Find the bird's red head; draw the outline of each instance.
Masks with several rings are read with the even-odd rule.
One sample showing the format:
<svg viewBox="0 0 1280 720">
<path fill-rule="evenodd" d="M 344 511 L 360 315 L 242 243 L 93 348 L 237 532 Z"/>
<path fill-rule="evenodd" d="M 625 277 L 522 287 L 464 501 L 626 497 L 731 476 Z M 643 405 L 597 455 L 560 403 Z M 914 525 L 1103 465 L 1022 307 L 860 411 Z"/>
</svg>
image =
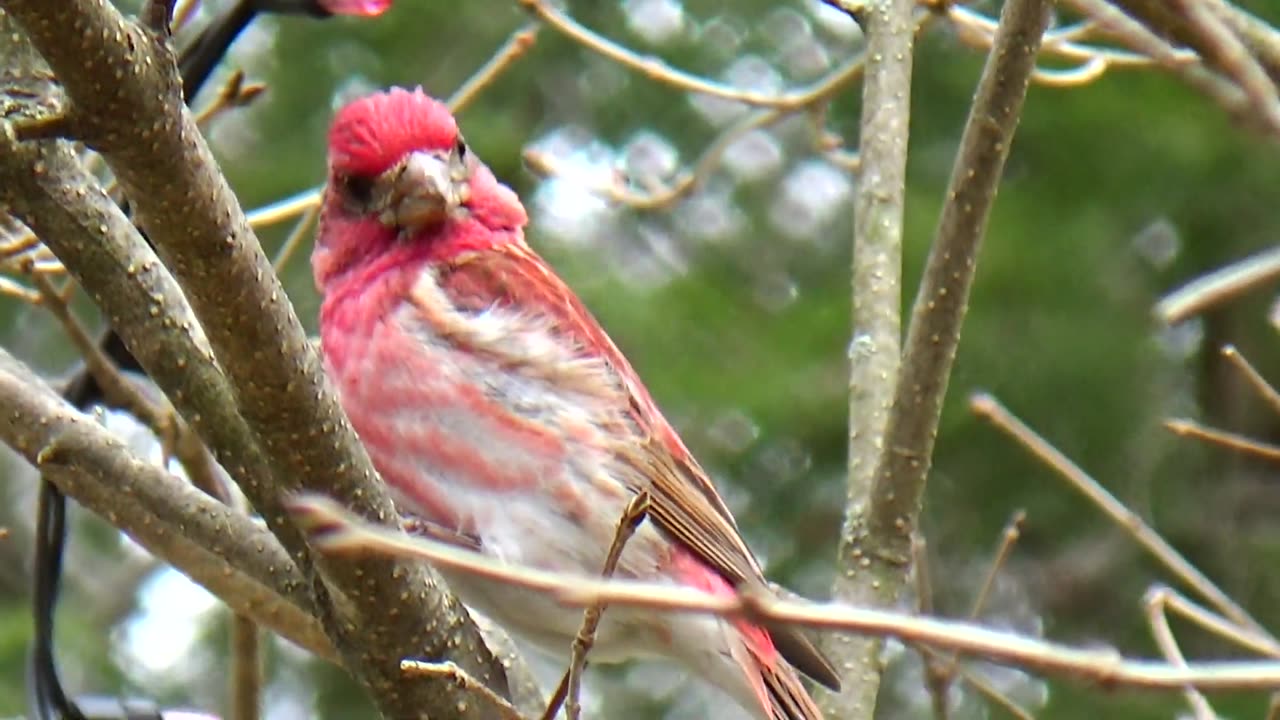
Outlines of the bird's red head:
<svg viewBox="0 0 1280 720">
<path fill-rule="evenodd" d="M 317 285 L 322 288 L 332 279 L 398 248 L 429 258 L 445 259 L 463 252 L 519 240 L 528 217 L 514 192 L 497 182 L 488 168 L 470 153 L 447 106 L 421 91 L 394 88 L 353 101 L 337 113 L 329 134 L 329 168 L 313 264 Z"/>
</svg>

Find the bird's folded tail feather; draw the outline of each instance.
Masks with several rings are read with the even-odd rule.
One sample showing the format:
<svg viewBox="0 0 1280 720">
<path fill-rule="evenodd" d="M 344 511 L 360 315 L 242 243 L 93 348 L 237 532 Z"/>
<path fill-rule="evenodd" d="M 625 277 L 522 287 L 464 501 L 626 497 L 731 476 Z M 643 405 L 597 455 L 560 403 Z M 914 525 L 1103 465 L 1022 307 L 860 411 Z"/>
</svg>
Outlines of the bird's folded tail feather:
<svg viewBox="0 0 1280 720">
<path fill-rule="evenodd" d="M 763 691 L 762 702 L 767 709 L 767 714 L 770 720 L 822 720 L 821 712 L 804 687 L 798 673 L 788 664 L 775 655 L 772 662 L 756 653 L 751 643 L 747 643 L 748 652 L 751 656 L 753 668 L 747 669 L 758 673 L 758 678 L 754 684 Z"/>
</svg>

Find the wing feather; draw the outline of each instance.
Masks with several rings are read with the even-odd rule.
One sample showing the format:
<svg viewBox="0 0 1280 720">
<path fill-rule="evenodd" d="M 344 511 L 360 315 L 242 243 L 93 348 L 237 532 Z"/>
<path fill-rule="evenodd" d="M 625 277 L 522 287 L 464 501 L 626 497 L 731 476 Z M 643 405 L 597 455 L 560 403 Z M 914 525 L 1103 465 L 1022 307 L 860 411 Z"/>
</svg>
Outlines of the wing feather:
<svg viewBox="0 0 1280 720">
<path fill-rule="evenodd" d="M 707 475 L 666 420 L 626 359 L 578 298 L 540 258 L 522 241 L 463 255 L 437 265 L 437 281 L 456 309 L 480 313 L 495 307 L 512 307 L 541 317 L 560 347 L 571 347 L 574 359 L 605 363 L 610 385 L 629 404 L 630 436 L 619 437 L 614 454 L 620 466 L 627 469 L 621 479 L 637 491 L 644 489 L 650 493 L 650 517 L 659 527 L 734 585 L 766 586 L 760 566 L 743 539 L 732 516 Z M 798 669 L 831 688 L 839 685 L 834 669 L 801 631 L 784 626 L 769 629 L 779 652 Z M 492 355 L 498 362 L 516 368 L 536 365 L 544 376 L 549 370 L 529 354 L 528 348 L 478 336 L 464 336 L 461 328 L 457 340 Z M 555 378 L 572 387 L 573 367 L 568 367 L 564 378 Z"/>
</svg>

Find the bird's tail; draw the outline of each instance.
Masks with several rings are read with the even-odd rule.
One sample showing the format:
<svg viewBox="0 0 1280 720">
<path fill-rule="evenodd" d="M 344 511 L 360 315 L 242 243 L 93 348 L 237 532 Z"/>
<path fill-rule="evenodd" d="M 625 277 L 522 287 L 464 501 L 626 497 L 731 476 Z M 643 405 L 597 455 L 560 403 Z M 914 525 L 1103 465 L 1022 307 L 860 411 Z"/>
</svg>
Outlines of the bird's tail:
<svg viewBox="0 0 1280 720">
<path fill-rule="evenodd" d="M 769 720 L 822 720 L 821 712 L 805 688 L 796 670 L 780 657 L 771 644 L 765 647 L 759 647 L 748 637 L 746 642 L 747 658 L 744 669 L 748 674 L 748 681 L 755 691 L 763 717 Z"/>
</svg>

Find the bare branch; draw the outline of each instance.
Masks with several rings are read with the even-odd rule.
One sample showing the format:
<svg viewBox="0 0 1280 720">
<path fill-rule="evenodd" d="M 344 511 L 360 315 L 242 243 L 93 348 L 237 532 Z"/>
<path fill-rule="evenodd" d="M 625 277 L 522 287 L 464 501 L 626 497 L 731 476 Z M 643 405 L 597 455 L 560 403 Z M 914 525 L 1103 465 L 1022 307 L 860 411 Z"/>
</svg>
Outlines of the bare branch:
<svg viewBox="0 0 1280 720">
<path fill-rule="evenodd" d="M 1177 578 L 1210 603 L 1213 607 L 1239 625 L 1275 643 L 1275 639 L 1252 616 L 1188 561 L 1140 517 L 1125 506 L 1083 470 L 1018 419 L 990 395 L 976 394 L 970 397 L 970 410 L 1014 439 L 1094 504 Z"/>
<path fill-rule="evenodd" d="M 180 283 L 234 392 L 228 396 L 250 434 L 245 448 L 259 448 L 270 472 L 252 477 L 233 472 L 247 494 L 305 571 L 309 571 L 305 550 L 290 542 L 289 521 L 278 510 L 281 497 L 304 488 L 321 489 L 340 498 L 363 516 L 385 523 L 397 522 L 396 510 L 323 377 L 321 367 L 280 284 L 186 107 L 170 47 L 126 19 L 110 4 L 93 0 L 3 0 L 0 5 L 19 22 L 62 82 L 72 105 L 67 114 L 78 135 L 103 155 L 136 212 L 139 221 Z M 324 560 L 313 588 L 323 622 L 343 657 L 345 666 L 368 687 L 385 715 L 412 718 L 427 713 L 479 718 L 485 711 L 466 704 L 454 685 L 443 681 L 403 682 L 398 663 L 405 656 L 423 653 L 450 658 L 501 693 L 506 693 L 503 669 L 485 649 L 479 635 L 463 611 L 422 568 L 387 558 Z M 66 43 L 66 28 L 81 28 L 79 43 Z"/>
<path fill-rule="evenodd" d="M 596 631 L 605 609 L 605 604 L 596 604 L 586 608 L 581 625 L 572 645 L 570 664 L 557 689 L 548 703 L 541 720 L 553 720 L 563 702 L 567 720 L 578 720 L 581 710 L 579 702 L 582 675 L 586 666 L 587 655 L 593 645 Z M 619 520 L 601 572 L 601 577 L 608 578 L 612 577 L 626 544 L 647 516 L 649 505 L 649 494 L 643 491 L 632 498 Z"/>
<path fill-rule="evenodd" d="M 1206 311 L 1262 286 L 1274 283 L 1280 279 L 1280 248 L 1273 248 L 1225 266 L 1196 279 L 1164 297 L 1156 306 L 1155 315 L 1166 324 L 1173 324 Z"/>
<path fill-rule="evenodd" d="M 1264 656 L 1280 659 L 1280 646 L 1270 639 L 1258 635 L 1246 628 L 1242 628 L 1219 615 L 1197 604 L 1171 588 L 1162 584 L 1157 584 L 1148 589 L 1148 596 L 1157 596 L 1166 609 L 1174 612 L 1210 633 L 1239 647 Z"/>
<path fill-rule="evenodd" d="M 281 246 L 272 262 L 273 269 L 279 274 L 306 240 L 319 215 L 320 207 L 318 203 L 310 206 L 303 210 L 299 218 Z"/>
<path fill-rule="evenodd" d="M 1180 437 L 1194 439 L 1217 447 L 1252 456 L 1259 459 L 1275 463 L 1280 461 L 1280 446 L 1254 440 L 1239 434 L 1205 426 L 1193 420 L 1184 418 L 1166 419 L 1163 424 L 1171 432 Z"/>
<path fill-rule="evenodd" d="M 988 569 L 982 585 L 974 600 L 968 618 L 976 620 L 984 608 L 999 574 L 1020 537 L 1026 518 L 1026 513 L 1022 510 L 1017 510 L 1006 524 L 1001 534 L 1001 538 Z"/>
<path fill-rule="evenodd" d="M 586 28 L 545 0 L 517 0 L 519 5 L 543 23 L 589 51 L 625 66 L 652 80 L 677 89 L 735 101 L 751 106 L 791 110 L 811 105 L 816 98 L 830 94 L 830 90 L 825 79 L 805 88 L 777 94 L 734 88 L 671 67 L 659 59 L 643 56 Z"/>
<path fill-rule="evenodd" d="M 1271 77 L 1280 80 L 1280 32 L 1238 7 L 1223 0 L 1201 0 L 1244 40 L 1249 52 L 1257 57 Z M 1128 15 L 1139 20 L 1142 24 L 1195 50 L 1207 59 L 1216 60 L 1210 48 L 1190 24 L 1189 18 L 1178 12 L 1176 6 L 1166 0 L 1111 0 Z"/>
<path fill-rule="evenodd" d="M 1280 392 L 1264 378 L 1261 374 L 1239 351 L 1236 347 L 1229 345 L 1221 348 L 1221 353 L 1244 377 L 1249 384 L 1274 413 L 1280 416 Z"/>
<path fill-rule="evenodd" d="M 695 612 L 727 617 L 742 617 L 757 623 L 780 622 L 801 626 L 895 638 L 1048 674 L 1096 682 L 1111 687 L 1127 687 L 1178 691 L 1189 685 L 1204 690 L 1268 690 L 1280 685 L 1280 661 L 1204 661 L 1176 667 L 1165 661 L 1126 658 L 1113 650 L 1081 649 L 964 622 L 924 618 L 910 614 L 841 604 L 784 600 L 758 593 L 742 593 L 732 596 L 714 595 L 689 587 L 621 579 L 601 579 L 510 565 L 473 551 L 422 536 L 410 537 L 362 520 L 327 498 L 310 496 L 293 499 L 291 506 L 302 524 L 310 528 L 315 546 L 334 553 L 386 553 L 425 559 L 436 566 L 538 592 L 548 593 L 567 606 L 584 608 L 598 603 L 666 612 Z"/>
<path fill-rule="evenodd" d="M 467 105 L 485 88 L 489 85 L 513 63 L 525 55 L 534 45 L 537 35 L 537 25 L 527 25 L 514 32 L 489 60 L 470 77 L 451 96 L 446 103 L 455 114 Z"/>
<path fill-rule="evenodd" d="M 1188 666 L 1168 623 L 1162 594 L 1158 591 L 1149 592 L 1144 599 L 1144 603 L 1148 624 L 1158 648 L 1167 660 L 1176 667 L 1184 669 Z M 1216 720 L 1217 716 L 1203 694 L 1193 687 L 1188 687 L 1183 690 L 1184 697 L 1191 708 L 1196 720 Z"/>
<path fill-rule="evenodd" d="M 954 665 L 952 672 L 990 702 L 1018 720 L 1033 720 L 1031 714 L 1019 705 L 1007 695 L 985 680 L 979 675 L 959 664 L 954 664 L 954 656 L 946 657 L 944 653 L 923 645 L 917 645 L 916 648 L 931 662 L 937 665 L 951 660 Z"/>
<path fill-rule="evenodd" d="M 0 439 L 37 467 L 64 492 L 129 535 L 141 545 L 219 597 L 235 611 L 253 617 L 263 625 L 320 656 L 333 660 L 337 656 L 314 617 L 312 601 L 292 560 L 268 530 L 169 473 L 132 455 L 114 435 L 64 402 L 40 378 L 0 348 Z"/>
<path fill-rule="evenodd" d="M 854 200 L 852 295 L 853 328 L 849 348 L 850 378 L 846 513 L 838 551 L 838 571 L 832 592 L 837 600 L 874 606 L 892 606 L 906 574 L 900 574 L 897 586 L 885 581 L 883 568 L 867 565 L 878 560 L 866 555 L 866 510 L 873 493 L 874 473 L 883 444 L 900 364 L 902 239 L 913 54 L 916 28 L 913 0 L 882 0 L 867 8 L 863 20 L 867 39 L 859 153 L 863 171 Z M 854 718 L 872 717 L 880 682 L 879 640 L 867 637 L 837 636 L 828 640 L 825 647 L 842 673 L 842 692 L 838 695 L 824 693 L 820 700 L 825 715 Z M 891 572 L 898 573 L 908 561 L 904 553 Z"/>
<path fill-rule="evenodd" d="M 1138 7 L 1147 14 L 1135 13 L 1136 17 L 1145 17 L 1145 24 L 1105 0 L 1065 0 L 1080 12 L 1095 21 L 1100 29 L 1135 50 L 1151 58 L 1188 85 L 1210 98 L 1235 117 L 1245 119 L 1253 115 L 1254 107 L 1245 92 L 1232 82 L 1216 74 L 1199 61 L 1188 62 L 1187 58 L 1150 27 L 1167 27 L 1166 18 L 1172 14 L 1176 20 L 1176 14 L 1169 11 L 1166 0 L 1116 0 L 1130 9 Z"/>
<path fill-rule="evenodd" d="M 1223 18 L 1212 10 L 1201 0 L 1170 0 L 1169 7 L 1182 16 L 1188 28 L 1199 39 L 1202 55 L 1215 59 L 1218 66 L 1244 93 L 1252 108 L 1252 115 L 1280 139 L 1280 102 L 1274 81 L 1237 35 L 1227 25 Z"/>
<path fill-rule="evenodd" d="M 229 690 L 232 720 L 257 720 L 261 715 L 263 672 L 261 652 L 262 635 L 256 623 L 247 616 L 236 614 L 231 618 L 231 663 L 232 667 Z"/>
<path fill-rule="evenodd" d="M 897 313 L 906 132 L 905 106 L 910 81 L 899 76 L 873 81 L 887 83 L 881 91 L 864 90 L 864 127 L 861 151 L 865 168 L 856 207 L 854 340 L 850 350 L 856 372 L 852 375 L 848 513 L 841 541 L 842 574 L 836 586 L 836 598 L 861 605 L 891 606 L 906 580 L 909 548 L 931 462 L 934 441 L 976 266 L 977 254 L 1012 140 L 1051 4 L 1046 0 L 1012 0 L 1007 3 L 967 121 L 936 234 L 913 310 L 899 373 L 897 359 Z M 850 659 L 857 663 L 853 677 L 866 677 L 874 665 L 875 644 L 861 641 Z M 875 694 L 859 687 L 840 713 L 850 717 L 867 715 Z M 869 49 L 870 57 L 899 64 L 912 48 L 909 44 Z M 879 159 L 872 153 L 878 132 L 892 132 L 891 153 Z M 911 3 L 905 3 L 894 16 L 892 32 L 904 32 Z M 867 22 L 882 23 L 888 7 L 868 11 Z M 880 130 L 879 122 L 902 125 L 895 130 Z"/>
</svg>

